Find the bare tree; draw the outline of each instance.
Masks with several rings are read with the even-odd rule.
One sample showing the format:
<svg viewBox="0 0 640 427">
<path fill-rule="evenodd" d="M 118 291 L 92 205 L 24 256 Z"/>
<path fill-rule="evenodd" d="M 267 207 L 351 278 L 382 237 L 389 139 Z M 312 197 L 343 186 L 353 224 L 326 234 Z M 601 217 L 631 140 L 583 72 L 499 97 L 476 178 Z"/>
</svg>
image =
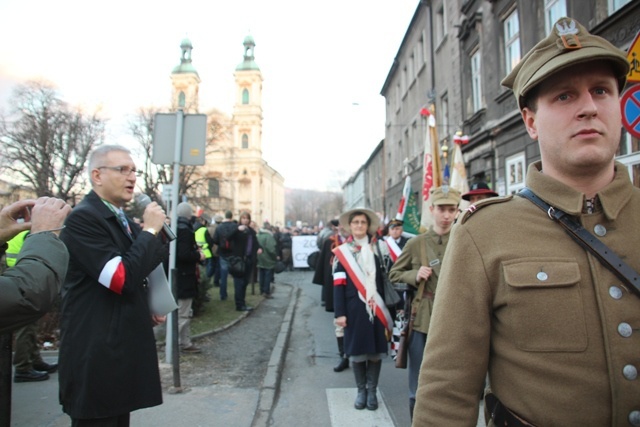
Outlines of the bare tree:
<svg viewBox="0 0 640 427">
<path fill-rule="evenodd" d="M 311 190 L 302 190 L 292 189 L 287 192 L 285 204 L 286 206 L 286 221 L 293 223 L 300 221 L 312 225 L 317 225 L 321 220 L 325 225 L 327 221 L 340 215 L 342 211 L 343 198 L 341 193 L 329 192 L 323 192 Z"/>
<path fill-rule="evenodd" d="M 37 196 L 55 196 L 73 202 L 86 181 L 81 178 L 90 152 L 94 146 L 101 144 L 104 140 L 105 121 L 95 113 L 87 114 L 80 110 L 72 108 L 61 99 L 52 84 L 40 81 L 31 81 L 16 87 L 12 99 L 11 119 L 2 118 L 0 125 L 0 135 L 2 159 L 1 167 L 33 188 Z"/>
</svg>

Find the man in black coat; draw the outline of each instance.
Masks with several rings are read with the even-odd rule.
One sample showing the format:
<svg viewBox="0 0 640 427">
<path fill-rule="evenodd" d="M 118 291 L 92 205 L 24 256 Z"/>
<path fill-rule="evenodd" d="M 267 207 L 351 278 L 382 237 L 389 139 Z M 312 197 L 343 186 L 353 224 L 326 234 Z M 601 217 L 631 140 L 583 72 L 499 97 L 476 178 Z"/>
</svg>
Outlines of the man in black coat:
<svg viewBox="0 0 640 427">
<path fill-rule="evenodd" d="M 120 146 L 102 145 L 90 154 L 88 169 L 93 190 L 71 212 L 60 235 L 70 254 L 68 270 L 62 291 L 61 322 L 61 339 L 59 353 L 59 395 L 63 411 L 71 416 L 73 426 L 101 425 L 129 426 L 130 411 L 162 404 L 162 396 L 155 340 L 152 327 L 165 319 L 151 314 L 148 302 L 147 276 L 162 262 L 167 252 L 164 242 L 157 234 L 162 228 L 166 217 L 161 207 L 153 201 L 146 207 L 143 216 L 144 229 L 125 216 L 122 209 L 133 197 L 137 171 L 128 149 Z"/>
<path fill-rule="evenodd" d="M 176 252 L 177 288 L 179 327 L 179 344 L 182 352 L 189 353 L 200 353 L 201 350 L 191 342 L 190 333 L 190 320 L 192 316 L 192 307 L 193 299 L 198 295 L 198 280 L 197 271 L 199 262 L 204 261 L 205 257 L 204 253 L 197 246 L 191 220 L 193 213 L 192 207 L 186 201 L 177 206 L 178 223 Z"/>
</svg>

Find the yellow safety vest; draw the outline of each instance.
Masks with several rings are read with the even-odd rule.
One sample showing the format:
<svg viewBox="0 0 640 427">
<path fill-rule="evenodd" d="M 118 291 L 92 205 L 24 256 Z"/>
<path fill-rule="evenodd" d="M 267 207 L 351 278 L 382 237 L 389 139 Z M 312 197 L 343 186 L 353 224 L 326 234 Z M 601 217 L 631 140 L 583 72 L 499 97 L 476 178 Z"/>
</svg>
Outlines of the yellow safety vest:
<svg viewBox="0 0 640 427">
<path fill-rule="evenodd" d="M 27 235 L 29 234 L 30 230 L 25 230 L 17 235 L 9 241 L 7 242 L 8 246 L 6 252 L 6 261 L 7 267 L 12 267 L 16 264 L 18 255 L 23 245 Z"/>
<path fill-rule="evenodd" d="M 212 257 L 212 254 L 204 234 L 208 232 L 207 227 L 203 227 L 198 228 L 195 232 L 195 239 L 198 246 L 202 249 L 204 254 L 207 259 Z"/>
</svg>

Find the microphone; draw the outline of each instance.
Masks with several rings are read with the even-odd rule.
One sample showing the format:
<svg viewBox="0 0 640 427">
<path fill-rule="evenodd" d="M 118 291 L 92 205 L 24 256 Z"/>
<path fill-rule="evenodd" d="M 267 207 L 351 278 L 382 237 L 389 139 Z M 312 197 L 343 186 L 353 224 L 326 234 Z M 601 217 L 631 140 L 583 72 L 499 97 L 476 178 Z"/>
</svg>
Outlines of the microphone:
<svg viewBox="0 0 640 427">
<path fill-rule="evenodd" d="M 161 232 L 167 241 L 172 241 L 176 239 L 176 235 L 166 223 L 164 223 L 160 232 Z M 148 195 L 142 193 L 138 199 L 138 203 L 144 210 L 152 201 Z"/>
</svg>

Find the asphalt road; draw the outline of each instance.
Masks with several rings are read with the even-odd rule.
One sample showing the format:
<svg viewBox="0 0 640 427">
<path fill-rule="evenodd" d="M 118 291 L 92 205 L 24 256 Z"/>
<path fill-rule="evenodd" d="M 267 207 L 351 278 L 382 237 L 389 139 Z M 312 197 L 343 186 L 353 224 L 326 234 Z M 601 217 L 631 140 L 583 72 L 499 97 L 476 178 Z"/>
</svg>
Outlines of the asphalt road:
<svg viewBox="0 0 640 427">
<path fill-rule="evenodd" d="M 337 347 L 332 323 L 333 313 L 326 312 L 320 303 L 320 287 L 311 283 L 312 273 L 306 269 L 277 274 L 274 299 L 263 300 L 254 311 L 218 331 L 198 337 L 195 342 L 204 351 L 200 354 L 183 355 L 180 359 L 180 388 L 175 389 L 171 365 L 164 364 L 164 353 L 159 353 L 164 403 L 157 407 L 135 411 L 131 417 L 131 426 L 150 427 L 175 425 L 252 427 L 273 426 L 296 426 L 302 423 L 306 427 L 323 426 L 409 426 L 406 370 L 396 369 L 389 357 L 383 363 L 378 392 L 380 407 L 377 411 L 355 410 L 353 406 L 356 390 L 352 369 L 336 374 L 332 368 L 338 362 Z M 70 422 L 58 403 L 57 373 L 45 382 L 13 384 L 12 426 L 47 427 L 69 426 Z M 45 353 L 45 359 L 51 363 L 57 359 L 56 353 Z M 484 426 L 484 422 L 479 420 L 478 426 Z"/>
</svg>

